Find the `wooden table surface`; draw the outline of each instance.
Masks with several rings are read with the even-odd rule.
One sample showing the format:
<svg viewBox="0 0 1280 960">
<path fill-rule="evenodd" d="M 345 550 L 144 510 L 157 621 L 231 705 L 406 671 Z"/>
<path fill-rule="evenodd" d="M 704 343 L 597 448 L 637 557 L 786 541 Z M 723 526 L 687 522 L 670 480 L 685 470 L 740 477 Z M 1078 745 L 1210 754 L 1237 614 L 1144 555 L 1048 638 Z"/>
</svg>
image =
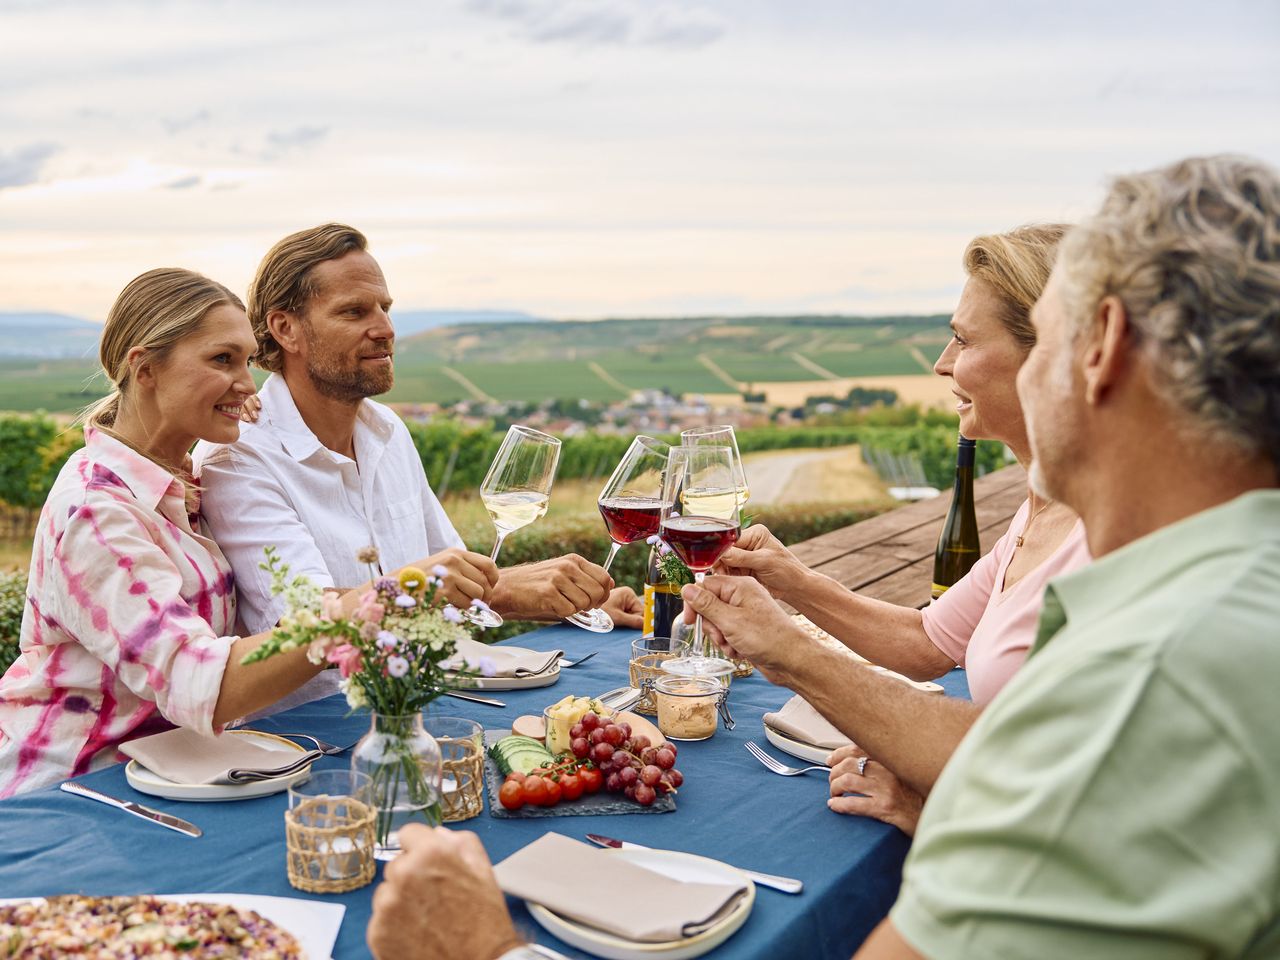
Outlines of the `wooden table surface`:
<svg viewBox="0 0 1280 960">
<path fill-rule="evenodd" d="M 929 500 L 918 501 L 864 521 L 791 546 L 792 551 L 811 568 L 830 576 L 863 595 L 901 605 L 921 607 L 929 603 L 935 548 L 952 497 L 949 492 Z M 975 480 L 976 511 L 983 555 L 990 551 L 1027 495 L 1026 474 L 1016 463 Z"/>
</svg>

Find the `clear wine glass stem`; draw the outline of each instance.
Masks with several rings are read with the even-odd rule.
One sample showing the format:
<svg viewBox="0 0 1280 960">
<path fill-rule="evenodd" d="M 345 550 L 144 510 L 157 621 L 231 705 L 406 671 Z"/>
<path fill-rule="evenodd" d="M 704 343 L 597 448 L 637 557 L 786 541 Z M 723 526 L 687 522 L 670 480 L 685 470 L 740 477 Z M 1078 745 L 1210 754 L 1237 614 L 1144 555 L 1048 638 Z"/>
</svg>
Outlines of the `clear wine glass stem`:
<svg viewBox="0 0 1280 960">
<path fill-rule="evenodd" d="M 701 658 L 707 657 L 708 653 L 704 638 L 703 632 L 702 615 L 698 613 L 695 619 L 693 644 L 694 656 Z M 706 575 L 705 571 L 699 571 L 694 573 L 695 583 L 700 586 L 703 582 Z"/>
<path fill-rule="evenodd" d="M 498 530 L 495 543 L 490 556 L 491 561 L 496 561 L 498 555 L 502 545 L 508 533 Z"/>
<path fill-rule="evenodd" d="M 614 559 L 622 545 L 615 541 L 612 541 L 610 547 L 610 551 L 603 565 L 603 569 L 608 572 Z"/>
</svg>

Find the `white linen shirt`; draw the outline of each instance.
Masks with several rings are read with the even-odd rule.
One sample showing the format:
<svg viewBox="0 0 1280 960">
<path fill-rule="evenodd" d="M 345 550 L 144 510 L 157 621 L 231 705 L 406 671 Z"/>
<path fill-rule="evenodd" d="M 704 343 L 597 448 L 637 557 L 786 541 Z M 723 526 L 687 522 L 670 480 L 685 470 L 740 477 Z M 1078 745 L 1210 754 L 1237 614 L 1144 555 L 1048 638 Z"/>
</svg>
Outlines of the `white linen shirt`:
<svg viewBox="0 0 1280 960">
<path fill-rule="evenodd" d="M 270 593 L 270 577 L 261 567 L 264 546 L 273 545 L 292 575 L 305 575 L 321 586 L 349 588 L 370 580 L 371 570 L 356 560 L 355 553 L 369 544 L 378 547 L 381 572 L 390 572 L 445 549 L 464 545 L 428 484 L 420 458 L 404 423 L 388 407 L 367 399 L 360 403 L 354 434 L 355 461 L 326 448 L 303 421 L 284 378 L 273 373 L 261 387 L 262 410 L 257 424 L 242 424 L 240 440 L 231 445 L 198 444 L 192 456 L 202 489 L 202 516 L 235 572 L 240 620 L 247 635 L 264 632 L 278 623 L 284 604 Z M 273 713 L 338 691 L 337 671 L 325 671 L 270 709 Z"/>
</svg>

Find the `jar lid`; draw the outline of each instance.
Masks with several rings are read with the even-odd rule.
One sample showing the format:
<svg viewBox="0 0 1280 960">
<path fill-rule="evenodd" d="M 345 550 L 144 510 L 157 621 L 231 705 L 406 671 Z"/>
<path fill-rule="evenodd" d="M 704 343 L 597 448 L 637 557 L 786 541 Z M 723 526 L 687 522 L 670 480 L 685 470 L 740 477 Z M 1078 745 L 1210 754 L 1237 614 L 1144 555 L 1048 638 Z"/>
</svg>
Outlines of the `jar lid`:
<svg viewBox="0 0 1280 960">
<path fill-rule="evenodd" d="M 661 668 L 664 672 L 681 677 L 697 678 L 704 677 L 713 679 L 723 677 L 733 672 L 735 667 L 732 662 L 721 658 L 692 656 L 669 659 L 661 663 Z"/>
<path fill-rule="evenodd" d="M 713 677 L 700 677 L 672 676 L 659 677 L 654 684 L 655 691 L 664 695 L 684 697 L 701 697 L 718 696 L 723 693 L 724 687 L 719 680 Z"/>
</svg>

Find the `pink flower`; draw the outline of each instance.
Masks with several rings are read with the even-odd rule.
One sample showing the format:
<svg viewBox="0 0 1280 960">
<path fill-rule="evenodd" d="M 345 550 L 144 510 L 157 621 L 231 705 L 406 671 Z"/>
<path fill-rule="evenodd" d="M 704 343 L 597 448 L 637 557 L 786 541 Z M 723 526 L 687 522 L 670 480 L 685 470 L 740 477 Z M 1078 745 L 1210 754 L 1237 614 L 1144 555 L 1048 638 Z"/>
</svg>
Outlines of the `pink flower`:
<svg viewBox="0 0 1280 960">
<path fill-rule="evenodd" d="M 328 651 L 326 658 L 329 662 L 338 665 L 341 676 L 345 679 L 362 668 L 362 655 L 359 649 L 348 644 L 344 643 Z"/>
<path fill-rule="evenodd" d="M 377 601 L 377 593 L 373 591 L 367 591 L 360 599 L 360 603 L 353 615 L 354 619 L 370 623 L 379 623 L 385 613 L 385 605 Z"/>
<path fill-rule="evenodd" d="M 387 662 L 387 671 L 390 676 L 394 678 L 401 678 L 409 671 L 409 664 L 407 660 L 401 657 L 392 655 Z"/>
<path fill-rule="evenodd" d="M 325 591 L 321 599 L 322 618 L 335 621 L 345 618 L 340 595 L 337 591 Z"/>
<path fill-rule="evenodd" d="M 309 661 L 313 663 L 319 663 L 325 660 L 328 652 L 335 642 L 335 638 L 322 634 L 314 637 L 309 643 L 307 656 Z"/>
</svg>

